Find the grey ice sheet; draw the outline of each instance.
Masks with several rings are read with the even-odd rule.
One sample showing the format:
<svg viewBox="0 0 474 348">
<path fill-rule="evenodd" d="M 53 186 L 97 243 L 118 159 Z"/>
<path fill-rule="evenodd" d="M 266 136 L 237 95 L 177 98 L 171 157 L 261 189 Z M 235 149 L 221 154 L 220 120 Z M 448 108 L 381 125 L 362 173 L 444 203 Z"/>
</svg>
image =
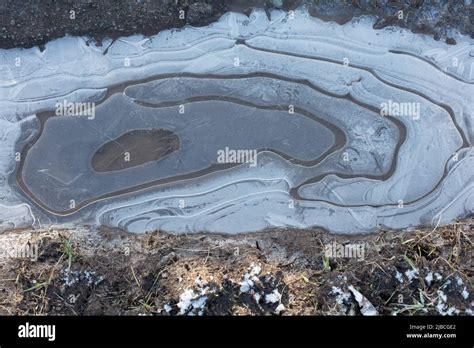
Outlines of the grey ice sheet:
<svg viewBox="0 0 474 348">
<path fill-rule="evenodd" d="M 364 17 L 341 26 L 312 18 L 303 10 L 297 10 L 293 17 L 275 10 L 269 20 L 263 11 L 255 11 L 248 17 L 230 12 L 210 27 L 165 31 L 150 39 L 138 36 L 116 40 L 105 55 L 100 47 L 86 46 L 84 38 L 65 38 L 49 43 L 43 53 L 36 49 L 0 51 L 5 73 L 0 85 L 1 160 L 2 196 L 2 228 L 37 226 L 46 223 L 107 225 L 138 233 L 159 229 L 176 233 L 200 231 L 234 233 L 260 230 L 270 227 L 308 228 L 316 225 L 337 233 L 367 233 L 383 228 L 401 229 L 430 224 L 435 226 L 472 213 L 474 209 L 474 106 L 474 41 L 470 38 L 457 34 L 455 47 L 400 29 L 389 28 L 374 31 L 372 19 Z M 130 130 L 156 127 L 171 130 L 179 136 L 183 147 L 162 160 L 122 171 L 95 174 L 89 165 L 95 149 Z M 58 116 L 47 120 L 41 137 L 33 139 L 39 123 L 36 116 L 52 114 L 56 102 L 66 99 L 75 102 L 96 101 L 96 119 Z M 214 166 L 218 148 L 259 149 L 257 165 Z M 416 105 L 417 115 L 381 115 L 382 104 Z M 19 54 L 25 64 L 17 70 L 12 65 Z M 15 161 L 14 152 L 23 152 L 20 161 Z M 72 198 L 77 203 L 73 210 L 68 203 Z M 182 104 L 186 113 L 177 112 Z"/>
</svg>

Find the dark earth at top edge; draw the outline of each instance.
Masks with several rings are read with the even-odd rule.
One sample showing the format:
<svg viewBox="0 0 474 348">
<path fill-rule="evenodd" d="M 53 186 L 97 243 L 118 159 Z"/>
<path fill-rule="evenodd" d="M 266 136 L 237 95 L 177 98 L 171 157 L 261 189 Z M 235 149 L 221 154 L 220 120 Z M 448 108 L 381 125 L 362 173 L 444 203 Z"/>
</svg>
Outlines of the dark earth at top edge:
<svg viewBox="0 0 474 348">
<path fill-rule="evenodd" d="M 255 8 L 291 10 L 306 5 L 311 15 L 322 19 L 343 23 L 361 15 L 374 15 L 377 19 L 375 29 L 391 25 L 409 28 L 413 31 L 427 33 L 450 44 L 456 43 L 452 36 L 454 29 L 474 37 L 474 0 L 271 0 L 99 0 L 21 0 L 0 0 L 0 48 L 43 46 L 48 41 L 68 35 L 88 36 L 100 43 L 105 38 L 114 38 L 136 34 L 153 35 L 164 29 L 180 28 L 187 24 L 194 26 L 203 26 L 215 21 L 226 12 L 233 11 L 248 14 Z M 403 18 L 399 20 L 398 11 L 403 10 Z M 184 13 L 184 19 L 179 17 Z"/>
</svg>

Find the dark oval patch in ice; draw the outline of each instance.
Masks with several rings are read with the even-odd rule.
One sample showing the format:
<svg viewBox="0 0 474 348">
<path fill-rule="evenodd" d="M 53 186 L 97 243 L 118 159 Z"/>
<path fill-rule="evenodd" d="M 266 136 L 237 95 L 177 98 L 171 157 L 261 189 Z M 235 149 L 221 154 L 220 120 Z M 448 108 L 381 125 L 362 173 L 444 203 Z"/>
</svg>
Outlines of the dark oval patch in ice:
<svg viewBox="0 0 474 348">
<path fill-rule="evenodd" d="M 102 145 L 94 154 L 92 160 L 92 166 L 95 171 L 100 172 L 108 172 L 121 170 L 136 167 L 154 161 L 158 161 L 168 155 L 178 150 L 180 146 L 180 142 L 178 136 L 169 130 L 161 129 L 141 129 L 128 132 L 115 139 Z"/>
</svg>

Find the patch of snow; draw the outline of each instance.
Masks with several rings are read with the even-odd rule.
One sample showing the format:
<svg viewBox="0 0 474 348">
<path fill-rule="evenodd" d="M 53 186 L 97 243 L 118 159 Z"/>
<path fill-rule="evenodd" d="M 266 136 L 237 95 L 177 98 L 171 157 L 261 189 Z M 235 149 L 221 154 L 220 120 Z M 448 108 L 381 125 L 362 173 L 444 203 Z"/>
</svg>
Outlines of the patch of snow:
<svg viewBox="0 0 474 348">
<path fill-rule="evenodd" d="M 447 297 L 445 293 L 444 295 L 444 291 L 438 290 L 438 302 L 434 309 L 436 309 L 438 313 L 444 316 L 446 315 L 450 316 L 454 314 L 458 314 L 461 312 L 453 306 L 452 306 L 448 308 L 447 301 Z"/>
<path fill-rule="evenodd" d="M 277 314 L 280 314 L 281 312 L 285 310 L 285 309 L 284 305 L 280 303 L 275 310 L 276 315 Z"/>
<path fill-rule="evenodd" d="M 202 294 L 197 294 L 191 289 L 186 289 L 180 296 L 180 300 L 177 305 L 180 310 L 179 314 L 183 315 L 187 314 L 188 315 L 196 315 L 194 314 L 202 315 L 207 300 L 207 296 L 202 296 Z"/>
<path fill-rule="evenodd" d="M 280 301 L 281 299 L 281 295 L 277 289 L 274 289 L 272 293 L 268 294 L 265 295 L 265 301 L 267 304 L 270 303 L 276 303 Z"/>
<path fill-rule="evenodd" d="M 361 313 L 365 316 L 374 316 L 379 314 L 371 302 L 357 290 L 351 285 L 348 288 L 352 293 L 354 296 L 360 307 Z"/>
<path fill-rule="evenodd" d="M 459 314 L 460 311 L 453 306 L 451 307 L 450 307 L 446 313 L 446 315 L 450 316 L 454 314 Z"/>
<path fill-rule="evenodd" d="M 196 314 L 200 316 L 204 314 L 204 310 L 208 296 L 205 295 L 209 292 L 209 289 L 204 282 L 200 276 L 198 276 L 195 281 L 197 288 L 193 289 L 186 289 L 180 296 L 180 300 L 177 305 L 180 310 L 179 314 L 182 315 L 194 316 Z"/>
<path fill-rule="evenodd" d="M 438 291 L 438 295 L 440 299 L 444 302 L 448 301 L 447 300 L 447 296 L 441 291 Z"/>
<path fill-rule="evenodd" d="M 96 274 L 96 272 L 84 271 L 77 271 L 63 270 L 61 279 L 65 285 L 69 287 L 77 283 L 81 282 L 85 282 L 89 286 L 93 286 L 97 285 L 103 281 L 104 277 Z"/>
<path fill-rule="evenodd" d="M 400 282 L 398 283 L 402 283 L 404 282 L 402 274 L 397 270 L 396 273 L 395 278 L 396 276 L 396 279 Z"/>
<path fill-rule="evenodd" d="M 469 292 L 468 292 L 466 287 L 465 286 L 462 292 L 462 294 L 463 298 L 467 300 L 469 296 Z"/>
<path fill-rule="evenodd" d="M 254 284 L 252 280 L 248 279 L 244 279 L 240 284 L 240 291 L 241 293 L 245 293 L 249 292 L 252 288 Z"/>
<path fill-rule="evenodd" d="M 428 286 L 430 286 L 432 281 L 433 281 L 433 273 L 431 271 L 426 275 L 425 279 Z"/>
<path fill-rule="evenodd" d="M 344 305 L 344 302 L 346 302 L 350 301 L 351 295 L 349 292 L 346 292 L 341 289 L 341 288 L 333 286 L 331 291 L 330 294 L 335 294 L 336 296 L 336 302 L 340 305 Z"/>
<path fill-rule="evenodd" d="M 261 296 L 259 293 L 255 293 L 254 296 L 255 301 L 258 303 L 260 302 Z"/>
<path fill-rule="evenodd" d="M 170 313 L 172 309 L 172 308 L 169 304 L 165 304 L 163 308 L 164 309 L 166 313 Z"/>
<path fill-rule="evenodd" d="M 408 269 L 405 273 L 406 278 L 407 277 L 409 282 L 410 282 L 419 275 L 419 270 L 417 268 L 413 268 L 409 270 Z"/>
<path fill-rule="evenodd" d="M 252 262 L 250 272 L 249 272 L 244 275 L 244 279 L 241 281 L 240 286 L 240 292 L 243 293 L 251 292 L 256 281 L 258 281 L 258 277 L 257 277 L 260 273 L 262 268 L 258 265 L 254 265 Z"/>
</svg>

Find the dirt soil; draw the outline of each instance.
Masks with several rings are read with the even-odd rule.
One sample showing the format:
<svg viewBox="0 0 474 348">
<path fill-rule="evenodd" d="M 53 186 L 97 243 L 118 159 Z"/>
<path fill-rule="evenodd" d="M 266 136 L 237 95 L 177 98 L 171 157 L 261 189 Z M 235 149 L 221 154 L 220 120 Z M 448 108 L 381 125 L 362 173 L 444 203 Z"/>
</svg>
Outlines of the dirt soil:
<svg viewBox="0 0 474 348">
<path fill-rule="evenodd" d="M 127 132 L 119 137 L 108 142 L 101 146 L 95 153 L 92 158 L 92 166 L 95 171 L 102 172 L 108 172 L 131 168 L 145 164 L 154 161 L 159 161 L 180 148 L 180 141 L 178 136 L 169 130 L 161 129 L 141 129 Z"/>
<path fill-rule="evenodd" d="M 274 230 L 235 236 L 201 234 L 177 236 L 159 232 L 142 235 L 135 235 L 116 230 L 88 230 L 11 231 L 0 235 L 0 315 L 284 315 L 358 315 L 376 313 L 383 315 L 473 315 L 473 253 L 474 217 L 448 226 L 404 232 L 385 232 L 362 236 L 335 236 L 320 230 Z M 327 246 L 362 245 L 362 253 L 338 254 L 336 249 Z M 364 297 L 358 300 L 354 290 Z"/>
<path fill-rule="evenodd" d="M 474 37 L 474 1 L 470 0 L 271 0 L 99 0 L 73 0 L 53 1 L 31 0 L 0 0 L 0 48 L 43 46 L 48 41 L 68 35 L 87 36 L 99 44 L 103 38 L 115 38 L 136 34 L 153 35 L 164 29 L 184 27 L 184 25 L 203 26 L 215 21 L 228 11 L 239 12 L 249 14 L 253 8 L 292 10 L 302 5 L 306 6 L 313 16 L 342 23 L 361 15 L 372 15 L 378 18 L 374 28 L 381 28 L 390 25 L 405 27 L 417 32 L 427 33 L 450 44 L 456 43 L 452 37 L 452 30 L 456 30 Z M 401 17 L 399 11 L 404 11 Z"/>
</svg>

